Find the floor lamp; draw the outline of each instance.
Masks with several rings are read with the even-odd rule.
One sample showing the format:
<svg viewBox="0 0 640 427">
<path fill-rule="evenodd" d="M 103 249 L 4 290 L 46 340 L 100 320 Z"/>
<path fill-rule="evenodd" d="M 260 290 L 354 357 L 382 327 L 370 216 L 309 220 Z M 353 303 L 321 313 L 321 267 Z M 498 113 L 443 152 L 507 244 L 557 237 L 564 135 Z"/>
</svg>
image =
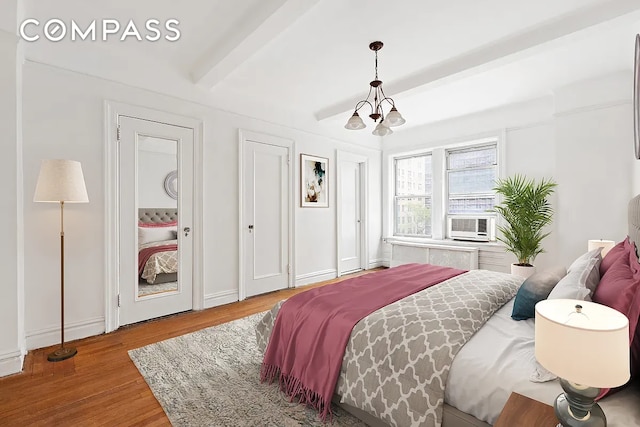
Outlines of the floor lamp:
<svg viewBox="0 0 640 427">
<path fill-rule="evenodd" d="M 41 166 L 34 196 L 34 202 L 51 202 L 60 204 L 60 277 L 61 299 L 61 343 L 59 348 L 48 355 L 48 360 L 54 362 L 61 361 L 73 357 L 78 351 L 72 347 L 65 347 L 64 334 L 64 203 L 88 203 L 88 199 L 81 165 L 78 161 L 54 159 L 56 160 L 43 160 Z"/>
</svg>

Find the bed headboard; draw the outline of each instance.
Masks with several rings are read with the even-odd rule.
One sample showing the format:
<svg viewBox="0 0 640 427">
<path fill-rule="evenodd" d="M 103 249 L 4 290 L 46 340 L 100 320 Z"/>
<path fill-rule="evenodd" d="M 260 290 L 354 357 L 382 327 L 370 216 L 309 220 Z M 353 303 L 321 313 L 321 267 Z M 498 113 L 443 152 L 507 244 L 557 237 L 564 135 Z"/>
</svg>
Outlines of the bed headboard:
<svg viewBox="0 0 640 427">
<path fill-rule="evenodd" d="M 636 246 L 640 245 L 640 195 L 638 195 L 630 200 L 628 207 L 628 234 L 631 241 L 636 243 Z"/>
<path fill-rule="evenodd" d="M 178 212 L 177 208 L 139 208 L 139 221 L 143 223 L 162 223 L 174 221 L 177 221 L 178 217 Z"/>
</svg>

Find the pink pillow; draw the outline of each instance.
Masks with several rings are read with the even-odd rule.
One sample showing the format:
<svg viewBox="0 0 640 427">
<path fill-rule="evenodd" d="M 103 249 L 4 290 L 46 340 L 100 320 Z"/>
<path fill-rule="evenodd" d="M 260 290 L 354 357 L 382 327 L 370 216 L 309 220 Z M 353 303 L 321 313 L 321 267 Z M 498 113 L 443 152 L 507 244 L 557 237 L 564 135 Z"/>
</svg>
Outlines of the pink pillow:
<svg viewBox="0 0 640 427">
<path fill-rule="evenodd" d="M 635 271 L 631 267 L 631 251 L 625 250 L 626 253 L 621 255 L 608 269 L 601 279 L 593 297 L 593 301 L 613 308 L 628 316 L 639 282 L 634 276 Z"/>
<path fill-rule="evenodd" d="M 162 227 L 168 227 L 177 226 L 177 221 L 173 221 L 160 223 L 144 223 L 140 221 L 139 222 L 139 227 L 149 228 Z"/>
<path fill-rule="evenodd" d="M 640 355 L 640 333 L 636 332 L 640 310 L 640 264 L 636 255 L 635 245 L 631 243 L 626 239 L 624 246 L 624 252 L 619 254 L 616 260 L 608 267 L 599 284 L 594 294 L 593 301 L 614 308 L 627 316 L 629 320 L 629 331 L 630 345 L 632 354 Z M 632 361 L 631 372 L 640 371 L 640 366 L 636 366 L 637 359 Z M 602 389 L 599 399 L 610 393 L 611 389 Z"/>
<path fill-rule="evenodd" d="M 624 254 L 625 254 L 630 246 L 629 238 L 627 237 L 625 240 L 620 242 L 613 247 L 607 254 L 603 259 L 600 265 L 600 276 L 602 277 L 613 264 L 616 261 Z"/>
<path fill-rule="evenodd" d="M 631 373 L 634 378 L 638 378 L 640 375 L 640 327 L 638 327 L 640 320 L 640 285 L 637 285 L 635 295 L 628 314 L 627 315 L 629 319 L 631 343 Z M 637 251 L 634 246 L 630 256 L 630 262 L 631 268 L 638 283 L 640 283 L 640 263 L 637 256 Z"/>
<path fill-rule="evenodd" d="M 636 327 L 635 335 L 632 341 L 631 348 L 631 374 L 633 378 L 640 378 L 640 328 Z M 640 294 L 638 291 L 637 295 Z"/>
</svg>

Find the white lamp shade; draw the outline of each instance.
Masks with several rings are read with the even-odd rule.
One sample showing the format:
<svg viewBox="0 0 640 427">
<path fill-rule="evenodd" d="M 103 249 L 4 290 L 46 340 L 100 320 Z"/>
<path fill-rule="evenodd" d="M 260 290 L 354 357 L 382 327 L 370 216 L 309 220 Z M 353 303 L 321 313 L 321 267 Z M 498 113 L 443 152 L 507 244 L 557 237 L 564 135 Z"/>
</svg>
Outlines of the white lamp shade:
<svg viewBox="0 0 640 427">
<path fill-rule="evenodd" d="M 357 112 L 354 112 L 353 114 L 345 125 L 345 128 L 351 130 L 357 130 L 365 128 L 366 126 L 363 121 L 360 117 Z"/>
<path fill-rule="evenodd" d="M 399 126 L 405 123 L 406 121 L 402 116 L 397 110 L 394 106 L 392 108 L 385 118 L 385 122 L 386 122 L 388 126 L 392 127 Z"/>
<path fill-rule="evenodd" d="M 380 121 L 372 133 L 373 135 L 380 136 L 384 136 L 392 134 L 393 132 L 390 128 L 386 126 L 381 122 Z"/>
<path fill-rule="evenodd" d="M 615 242 L 611 240 L 603 240 L 588 240 L 588 251 L 591 251 L 597 248 L 602 248 L 601 255 L 604 258 L 609 251 L 615 246 Z"/>
<path fill-rule="evenodd" d="M 85 203 L 89 202 L 85 184 L 82 169 L 80 162 L 71 160 L 50 159 L 42 161 L 35 192 L 34 198 L 34 202 L 54 202 Z"/>
<path fill-rule="evenodd" d="M 535 307 L 535 356 L 539 363 L 551 372 L 568 381 L 585 386 L 600 388 L 613 388 L 624 384 L 630 379 L 630 363 L 629 326 L 627 317 L 618 311 L 603 305 L 586 301 L 562 299 L 540 301 Z M 581 314 L 577 312 L 576 305 L 582 306 Z"/>
</svg>

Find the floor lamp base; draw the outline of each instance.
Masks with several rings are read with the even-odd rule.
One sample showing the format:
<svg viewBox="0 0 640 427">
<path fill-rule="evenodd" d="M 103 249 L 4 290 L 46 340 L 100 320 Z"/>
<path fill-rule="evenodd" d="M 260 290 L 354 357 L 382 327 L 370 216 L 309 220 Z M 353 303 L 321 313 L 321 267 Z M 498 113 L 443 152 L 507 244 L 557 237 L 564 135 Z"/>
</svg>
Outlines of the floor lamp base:
<svg viewBox="0 0 640 427">
<path fill-rule="evenodd" d="M 71 358 L 77 354 L 77 349 L 72 347 L 62 347 L 51 353 L 47 356 L 47 360 L 51 362 L 56 362 L 65 360 Z"/>
</svg>

